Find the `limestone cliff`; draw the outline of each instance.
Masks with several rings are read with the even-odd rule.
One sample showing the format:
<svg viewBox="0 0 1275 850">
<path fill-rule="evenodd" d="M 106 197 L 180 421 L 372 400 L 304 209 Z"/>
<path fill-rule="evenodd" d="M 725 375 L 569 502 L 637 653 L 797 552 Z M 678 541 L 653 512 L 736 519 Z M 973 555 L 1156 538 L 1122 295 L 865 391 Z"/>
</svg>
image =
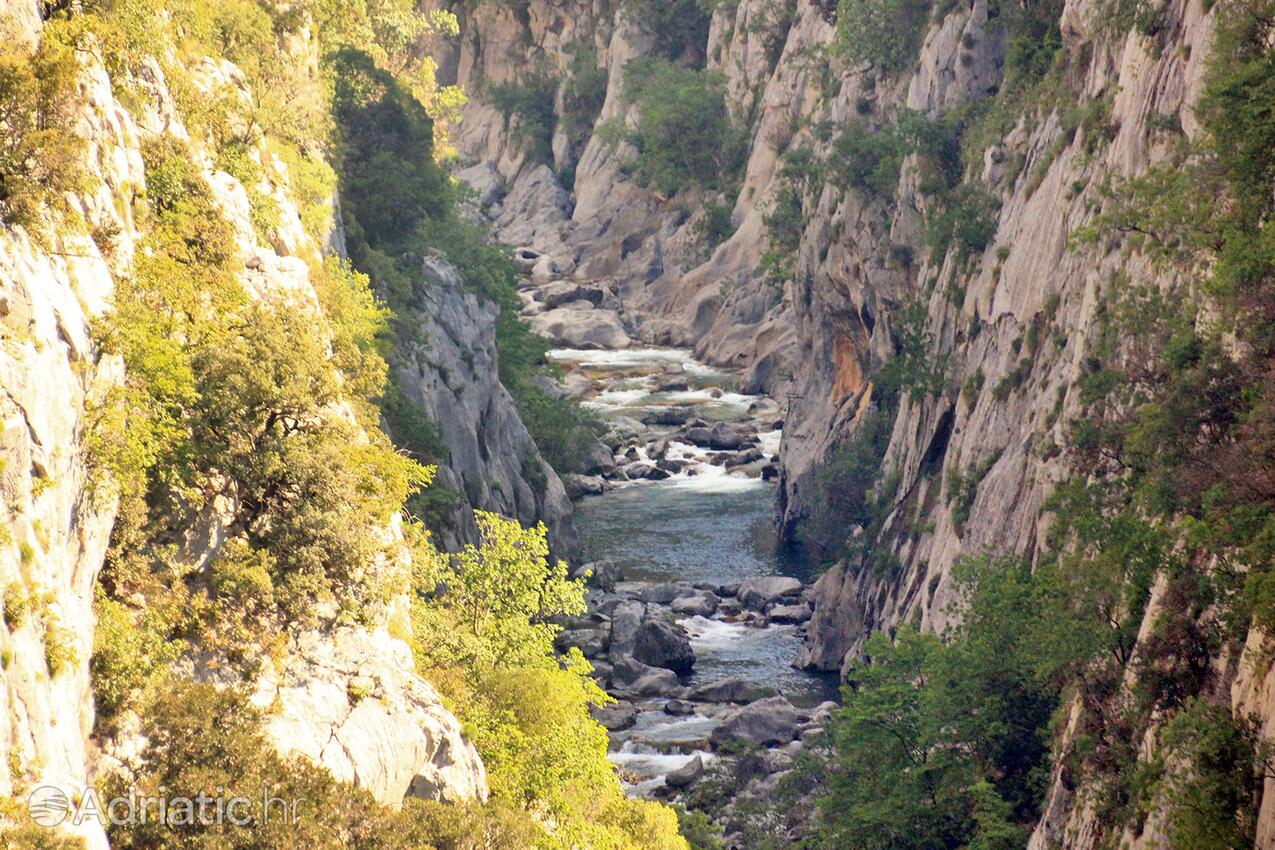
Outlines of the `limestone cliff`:
<svg viewBox="0 0 1275 850">
<path fill-rule="evenodd" d="M 800 664 L 844 672 L 869 632 L 913 620 L 941 632 L 953 598 L 951 567 L 963 555 L 1005 551 L 1035 559 L 1049 527 L 1043 505 L 1056 484 L 1073 473 L 1063 452 L 1068 421 L 1084 414 L 1078 386 L 1101 316 L 1102 287 L 1119 272 L 1169 288 L 1177 276 L 1116 239 L 1080 245 L 1071 237 L 1102 209 L 1104 180 L 1138 175 L 1167 156 L 1177 138 L 1197 138 L 1196 107 L 1220 7 L 1188 0 L 1155 4 L 1155 25 L 1112 23 L 1112 5 L 1090 0 L 1060 2 L 1057 21 L 1067 94 L 1035 119 L 1016 115 L 963 172 L 991 193 L 990 232 L 973 248 L 929 248 L 926 222 L 938 209 L 915 154 L 905 159 L 887 200 L 819 178 L 799 184 L 802 229 L 793 273 L 779 292 L 759 268 L 767 240 L 767 212 L 782 189 L 783 153 L 808 148 L 818 162 L 836 161 L 835 130 L 860 121 L 877 127 L 904 107 L 934 120 L 995 95 L 1006 72 L 1007 30 L 997 4 L 979 0 L 949 5 L 925 27 L 916 56 L 896 75 L 844 61 L 836 49 L 835 3 L 750 0 L 716 5 L 700 57 L 725 77 L 728 102 L 748 133 L 747 160 L 731 215 L 734 232 L 706 258 L 697 254 L 693 227 L 705 195 L 694 187 L 667 200 L 637 184 L 628 165 L 636 152 L 596 131 L 574 140 L 559 120 L 547 164 L 528 155 L 516 122 L 482 97 L 486 87 L 543 73 L 565 80 L 580 44 L 588 45 L 606 77 L 606 98 L 593 126 L 634 120 L 622 93 L 624 64 L 653 50 L 653 37 L 620 3 L 533 1 L 515 9 L 495 2 L 466 8 L 453 72 L 472 94 L 459 131 L 463 154 L 497 172 L 506 200 L 493 212 L 499 236 L 551 256 L 558 275 L 615 288 L 629 333 L 648 343 L 691 346 L 701 360 L 744 368 L 753 383 L 788 401 L 777 512 L 782 532 L 790 538 L 806 518 L 820 511 L 817 473 L 877 407 L 872 377 L 897 350 L 906 303 L 919 301 L 934 368 L 942 376 L 936 392 L 903 395 L 881 465 L 899 475 L 885 518 L 868 547 L 898 560 L 881 572 L 854 558 L 836 563 L 818 582 L 814 617 Z M 1239 715 L 1253 714 L 1265 736 L 1272 719 L 1264 634 L 1253 632 L 1241 659 L 1214 659 Z M 1060 772 L 1032 846 L 1090 847 L 1102 838 L 1082 794 Z M 1270 842 L 1273 801 L 1264 797 L 1257 846 Z M 1144 614 L 1144 634 L 1158 616 L 1153 603 Z M 555 111 L 562 118 L 564 86 L 558 86 Z M 572 184 L 569 194 L 552 178 L 555 173 Z M 1154 827 L 1132 842 L 1151 842 Z"/>
<path fill-rule="evenodd" d="M 82 99 L 74 132 L 86 141 L 83 164 L 88 188 L 68 199 L 82 223 L 39 233 L 16 226 L 0 229 L 0 408 L 3 422 L 0 480 L 4 509 L 0 537 L 0 584 L 4 591 L 3 668 L 0 672 L 0 796 L 14 796 L 43 783 L 77 792 L 94 779 L 96 770 L 124 767 L 134 741 L 91 741 L 95 711 L 88 664 L 94 648 L 94 594 L 116 511 L 113 500 L 90 482 L 84 445 L 96 400 L 125 374 L 118 358 L 101 357 L 90 336 L 90 322 L 110 309 L 117 282 L 128 274 L 141 231 L 134 214 L 146 187 L 141 140 L 162 134 L 189 137 L 158 64 L 149 63 L 135 82 L 145 96 L 121 103 L 100 49 L 82 52 L 77 86 Z M 282 751 L 302 753 L 395 806 L 409 793 L 429 799 L 486 797 L 486 780 L 481 760 L 436 691 L 415 673 L 408 644 L 387 632 L 388 611 L 367 626 L 299 631 L 254 683 L 261 707 L 268 712 L 267 731 Z M 202 175 L 233 231 L 242 283 L 251 295 L 282 294 L 323 323 L 307 262 L 319 249 L 302 225 L 287 170 L 263 141 L 249 153 L 266 175 L 260 186 L 246 186 L 202 156 Z M 233 64 L 206 60 L 194 69 L 193 79 L 209 91 L 229 87 L 248 100 L 254 96 Z M 39 40 L 39 4 L 9 2 L 0 7 L 0 31 Z M 191 537 L 195 562 L 205 563 L 222 543 L 217 516 Z M 278 205 L 278 221 L 264 234 L 253 223 L 248 190 L 265 194 Z M 107 846 L 100 825 L 90 817 L 79 829 L 92 848 Z M 352 702 L 356 684 L 370 699 Z"/>
</svg>

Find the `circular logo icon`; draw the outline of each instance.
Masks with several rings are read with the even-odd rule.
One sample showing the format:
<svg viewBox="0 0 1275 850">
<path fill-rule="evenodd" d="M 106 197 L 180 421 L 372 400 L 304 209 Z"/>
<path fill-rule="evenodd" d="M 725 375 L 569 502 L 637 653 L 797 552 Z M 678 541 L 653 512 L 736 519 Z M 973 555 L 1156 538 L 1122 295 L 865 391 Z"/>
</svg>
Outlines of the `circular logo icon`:
<svg viewBox="0 0 1275 850">
<path fill-rule="evenodd" d="M 71 807 L 70 801 L 65 793 L 59 787 L 51 785 L 43 785 L 37 787 L 30 792 L 27 799 L 27 807 L 29 815 L 36 824 L 45 827 L 54 827 L 60 824 L 68 817 Z"/>
</svg>

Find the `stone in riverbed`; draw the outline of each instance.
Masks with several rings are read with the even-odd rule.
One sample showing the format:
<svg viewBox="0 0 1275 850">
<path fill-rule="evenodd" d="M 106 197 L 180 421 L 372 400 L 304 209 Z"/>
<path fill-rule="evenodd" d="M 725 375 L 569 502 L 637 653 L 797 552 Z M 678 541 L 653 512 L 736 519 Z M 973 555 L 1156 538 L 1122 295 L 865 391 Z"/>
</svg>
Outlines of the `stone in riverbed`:
<svg viewBox="0 0 1275 850">
<path fill-rule="evenodd" d="M 679 699 L 674 699 L 669 701 L 664 705 L 663 712 L 672 716 L 688 716 L 696 713 L 697 709 L 694 703 Z"/>
<path fill-rule="evenodd" d="M 553 309 L 531 318 L 531 324 L 536 331 L 562 346 L 586 349 L 622 349 L 630 347 L 631 341 L 616 312 L 595 308 L 590 302 L 576 301 L 564 306 Z"/>
<path fill-rule="evenodd" d="M 767 606 L 786 597 L 796 597 L 802 592 L 803 584 L 795 578 L 782 576 L 761 576 L 746 579 L 741 582 L 736 595 L 744 606 L 755 611 L 764 611 Z"/>
<path fill-rule="evenodd" d="M 579 648 L 586 658 L 597 658 L 605 655 L 607 639 L 605 634 L 597 630 L 583 629 L 573 629 L 560 632 L 555 639 L 554 643 L 557 650 L 561 653 L 570 647 Z"/>
<path fill-rule="evenodd" d="M 691 760 L 681 767 L 674 770 L 666 775 L 665 782 L 669 787 L 680 789 L 688 787 L 700 779 L 706 771 L 702 755 L 696 754 Z"/>
<path fill-rule="evenodd" d="M 590 712 L 594 719 L 609 731 L 620 731 L 630 728 L 635 724 L 638 713 L 638 709 L 631 702 L 619 701 L 611 705 L 590 707 Z"/>
<path fill-rule="evenodd" d="M 699 591 L 691 595 L 681 597 L 673 600 L 670 606 L 674 613 L 689 616 L 710 616 L 716 612 L 720 601 L 717 596 L 710 591 Z"/>
<path fill-rule="evenodd" d="M 763 459 L 763 454 L 755 447 L 741 451 L 726 459 L 724 465 L 728 469 L 749 464 Z"/>
<path fill-rule="evenodd" d="M 762 746 L 785 744 L 795 739 L 797 733 L 798 715 L 796 710 L 787 699 L 781 696 L 774 696 L 751 703 L 732 712 L 724 718 L 721 724 L 712 731 L 711 740 L 716 746 L 734 741 L 741 741 Z"/>
<path fill-rule="evenodd" d="M 663 480 L 669 478 L 670 474 L 664 470 L 652 464 L 644 462 L 637 462 L 624 467 L 624 470 L 630 480 Z"/>
<path fill-rule="evenodd" d="M 642 662 L 651 666 L 669 669 L 681 676 L 691 673 L 695 659 L 688 635 L 684 628 L 659 618 L 647 618 L 641 625 L 634 646 L 633 657 Z"/>
<path fill-rule="evenodd" d="M 642 418 L 642 422 L 647 425 L 678 426 L 685 424 L 692 418 L 693 413 L 689 407 L 668 407 L 647 414 Z"/>
<path fill-rule="evenodd" d="M 583 475 L 571 473 L 561 477 L 569 498 L 576 499 L 591 495 L 599 495 L 603 493 L 606 486 L 605 481 L 601 476 L 589 475 Z"/>
<path fill-rule="evenodd" d="M 716 450 L 738 450 L 742 445 L 745 439 L 733 426 L 719 422 L 711 430 L 709 435 L 708 446 Z"/>
<path fill-rule="evenodd" d="M 611 614 L 612 619 L 610 633 L 609 658 L 615 662 L 632 657 L 645 611 L 645 605 L 640 602 L 629 600 L 617 604 Z"/>
<path fill-rule="evenodd" d="M 614 663 L 611 670 L 612 690 L 618 694 L 629 696 L 668 696 L 681 693 L 682 688 L 676 674 L 670 670 L 651 666 L 632 658 L 626 658 Z"/>
<path fill-rule="evenodd" d="M 691 691 L 692 700 L 707 702 L 725 702 L 745 704 L 776 695 L 776 690 L 772 687 L 756 683 L 743 677 L 733 676 L 698 686 Z"/>
<path fill-rule="evenodd" d="M 791 624 L 797 624 L 804 623 L 810 620 L 812 615 L 810 608 L 804 604 L 795 605 L 775 605 L 768 609 L 767 615 L 772 622 Z"/>
<path fill-rule="evenodd" d="M 699 447 L 709 447 L 713 438 L 711 429 L 703 426 L 696 426 L 686 429 L 684 436 L 687 441 Z"/>
</svg>

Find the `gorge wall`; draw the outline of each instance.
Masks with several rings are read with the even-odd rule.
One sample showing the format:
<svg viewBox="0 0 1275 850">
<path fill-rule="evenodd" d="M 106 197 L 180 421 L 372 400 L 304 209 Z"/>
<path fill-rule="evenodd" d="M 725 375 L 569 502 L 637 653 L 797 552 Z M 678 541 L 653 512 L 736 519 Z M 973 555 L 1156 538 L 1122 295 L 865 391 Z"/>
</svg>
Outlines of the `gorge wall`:
<svg viewBox="0 0 1275 850">
<path fill-rule="evenodd" d="M 542 274 L 612 287 L 629 335 L 648 344 L 686 346 L 704 361 L 743 369 L 748 383 L 788 402 L 776 518 L 786 538 L 800 546 L 802 528 L 828 510 L 829 476 L 850 475 L 840 460 L 885 404 L 898 404 L 892 427 L 881 438 L 873 468 L 890 474 L 866 495 L 882 502 L 870 521 L 850 524 L 848 552 L 820 553 L 832 564 L 817 585 L 814 619 L 799 663 L 845 674 L 869 634 L 911 621 L 940 633 L 953 622 L 953 566 L 964 556 L 1006 553 L 1037 561 L 1054 520 L 1046 505 L 1057 485 L 1075 475 L 1068 430 L 1092 414 L 1084 388 L 1116 280 L 1134 279 L 1166 292 L 1190 283 L 1188 269 L 1158 262 L 1133 229 L 1078 239 L 1108 204 L 1112 185 L 1163 163 L 1202 134 L 1196 114 L 1221 5 L 1180 0 L 1148 5 L 1075 0 L 1041 6 L 1057 28 L 1034 35 L 1054 69 L 1056 88 L 1013 100 L 1025 44 L 1014 42 L 1004 5 L 982 0 L 948 4 L 920 21 L 916 49 L 894 70 L 847 59 L 838 42 L 835 4 L 802 0 L 743 0 L 712 5 L 701 33 L 688 3 L 676 25 L 661 31 L 649 4 L 532 0 L 524 4 L 461 4 L 461 42 L 442 65 L 471 94 L 457 132 L 468 179 L 486 198 L 498 239 L 547 255 Z M 641 117 L 625 87 L 625 66 L 635 58 L 661 54 L 719 75 L 728 108 L 747 138 L 738 177 L 724 189 L 690 181 L 674 194 L 643 183 L 634 133 Z M 1242 651 L 1212 657 L 1212 695 L 1267 736 L 1274 721 L 1262 630 L 1254 627 Z M 939 124 L 953 116 L 992 115 L 985 138 L 936 155 L 907 149 L 884 179 L 872 170 L 885 156 L 848 129 L 881 134 L 909 113 Z M 1092 847 L 1107 840 L 1082 781 L 1059 766 L 1032 847 Z M 909 347 L 923 352 L 896 403 L 880 398 L 884 365 L 908 357 Z M 583 55 L 604 83 L 582 131 L 577 113 Z M 528 143 L 529 110 L 509 103 L 510 90 L 540 92 L 539 146 Z M 1139 641 L 1148 641 L 1165 610 L 1162 583 L 1140 615 Z M 943 157 L 959 182 L 980 187 L 957 201 L 934 188 Z M 729 209 L 729 236 L 705 245 L 704 223 L 714 203 Z M 1270 841 L 1275 799 L 1263 794 L 1256 846 Z M 1151 846 L 1159 833 L 1154 816 L 1149 828 L 1125 833 L 1129 846 Z M 934 240 L 935 222 L 956 208 L 970 221 L 947 221 L 948 239 Z M 766 269 L 778 249 L 788 264 L 780 278 Z M 1078 707 L 1062 739 L 1076 734 Z"/>
</svg>

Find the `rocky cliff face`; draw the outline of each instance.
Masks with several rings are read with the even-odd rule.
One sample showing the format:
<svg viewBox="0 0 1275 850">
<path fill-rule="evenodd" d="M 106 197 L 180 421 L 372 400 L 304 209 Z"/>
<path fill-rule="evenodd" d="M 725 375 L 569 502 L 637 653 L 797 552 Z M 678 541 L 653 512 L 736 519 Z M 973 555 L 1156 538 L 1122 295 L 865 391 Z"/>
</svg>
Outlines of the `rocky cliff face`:
<svg viewBox="0 0 1275 850">
<path fill-rule="evenodd" d="M 129 269 L 140 231 L 132 211 L 146 184 L 140 139 L 164 133 L 188 137 L 158 65 L 149 65 L 139 82 L 147 95 L 129 108 L 117 100 L 100 54 L 81 56 L 81 107 L 76 133 L 88 141 L 83 162 L 91 189 L 70 199 L 87 226 L 36 234 L 17 227 L 0 228 L 0 444 L 0 486 L 5 504 L 0 536 L 0 582 L 4 595 L 0 680 L 0 796 L 15 796 L 36 785 L 53 784 L 75 793 L 93 780 L 96 768 L 120 768 L 136 741 L 90 741 L 95 719 L 88 663 L 93 651 L 95 586 L 114 520 L 114 502 L 90 484 L 84 441 L 93 410 L 91 399 L 124 376 L 121 362 L 98 356 L 88 324 L 109 309 L 116 283 Z M 431 799 L 486 798 L 486 780 L 481 760 L 434 689 L 414 673 L 410 649 L 381 622 L 362 627 L 299 633 L 255 684 L 259 704 L 269 713 L 267 730 L 282 751 L 302 753 L 389 803 L 398 804 L 407 793 Z M 250 153 L 270 177 L 258 189 L 277 201 L 280 221 L 267 240 L 253 226 L 246 187 L 203 158 L 203 175 L 235 234 L 245 287 L 250 294 L 281 293 L 321 316 L 305 259 L 319 250 L 301 224 L 285 168 L 263 144 Z M 0 32 L 14 32 L 34 43 L 39 34 L 37 4 L 9 3 L 0 8 Z M 234 65 L 206 61 L 196 70 L 195 81 L 211 90 L 227 86 L 250 98 Z M 92 847 L 106 847 L 106 837 L 91 817 L 78 829 Z M 215 531 L 201 537 L 200 562 L 214 554 L 221 538 Z"/>
<path fill-rule="evenodd" d="M 478 540 L 478 530 L 473 518 L 473 509 L 495 512 L 529 525 L 544 521 L 549 530 L 550 544 L 556 552 L 567 557 L 579 547 L 571 521 L 571 506 L 560 479 L 539 453 L 498 375 L 495 331 L 498 307 L 463 289 L 456 270 L 442 260 L 427 257 L 422 266 L 429 286 L 422 294 L 417 316 L 425 345 L 401 348 L 394 366 L 402 390 L 428 413 L 448 454 L 440 468 L 441 482 L 463 498 L 450 514 L 450 526 L 442 531 L 442 544 L 449 549 Z"/>
<path fill-rule="evenodd" d="M 1167 155 L 1177 129 L 1189 140 L 1200 132 L 1194 115 L 1218 10 L 1191 0 L 1160 3 L 1154 29 L 1112 29 L 1109 3 L 1066 0 L 1059 19 L 1069 95 L 1038 119 L 1017 118 L 966 169 L 998 202 L 985 245 L 967 252 L 926 248 L 927 195 L 915 155 L 905 160 L 889 203 L 817 178 L 801 186 L 802 229 L 794 273 L 779 293 L 757 268 L 766 242 L 766 212 L 781 187 L 781 154 L 807 145 L 818 159 L 838 156 L 819 127 L 880 120 L 903 107 L 933 118 L 984 100 L 1001 85 L 1008 46 L 1004 18 L 985 0 L 957 4 L 928 26 L 916 58 L 895 76 L 837 58 L 834 3 L 751 0 L 716 7 L 705 47 L 706 66 L 724 74 L 731 107 L 748 125 L 750 150 L 731 218 L 736 231 L 706 259 L 696 254 L 691 228 L 702 198 L 694 189 L 666 201 L 637 185 L 622 164 L 634 154 L 593 134 L 574 144 L 560 122 L 552 141 L 552 165 L 529 161 L 509 120 L 482 98 L 483 85 L 522 79 L 544 67 L 564 79 L 574 44 L 590 45 L 607 77 L 605 102 L 596 124 L 632 118 L 620 94 L 625 63 L 652 50 L 652 37 L 616 3 L 531 1 L 520 14 L 500 4 L 482 4 L 465 14 L 454 73 L 472 94 L 459 132 L 463 153 L 499 173 L 510 199 L 496 213 L 498 235 L 551 255 L 558 274 L 614 287 L 628 331 L 647 343 L 686 345 L 707 362 L 745 367 L 752 383 L 788 400 L 777 516 L 786 535 L 820 509 L 817 473 L 877 407 L 872 376 L 894 352 L 905 302 L 919 301 L 943 386 L 938 393 L 903 395 L 881 466 L 898 472 L 898 485 L 873 545 L 898 559 L 884 575 L 859 560 L 840 561 L 821 578 L 802 665 L 844 671 L 869 633 L 911 619 L 940 632 L 948 622 L 952 566 L 961 555 L 1002 552 L 1035 557 L 1049 525 L 1042 508 L 1054 485 L 1071 473 L 1060 451 L 1067 421 L 1082 412 L 1077 385 L 1099 319 L 1102 288 L 1118 272 L 1168 285 L 1174 276 L 1116 241 L 1077 246 L 1070 237 L 1096 214 L 1106 178 L 1137 175 Z M 1090 846 L 1098 839 L 1091 813 L 1060 775 L 1032 846 Z M 1264 735 L 1272 722 L 1266 666 L 1254 663 L 1267 640 L 1255 632 L 1242 658 L 1223 665 L 1237 714 L 1256 716 Z M 1270 839 L 1274 800 L 1265 794 L 1257 846 Z M 565 196 L 553 174 L 574 174 L 573 192 Z M 1144 633 L 1157 615 L 1150 605 Z"/>
</svg>

